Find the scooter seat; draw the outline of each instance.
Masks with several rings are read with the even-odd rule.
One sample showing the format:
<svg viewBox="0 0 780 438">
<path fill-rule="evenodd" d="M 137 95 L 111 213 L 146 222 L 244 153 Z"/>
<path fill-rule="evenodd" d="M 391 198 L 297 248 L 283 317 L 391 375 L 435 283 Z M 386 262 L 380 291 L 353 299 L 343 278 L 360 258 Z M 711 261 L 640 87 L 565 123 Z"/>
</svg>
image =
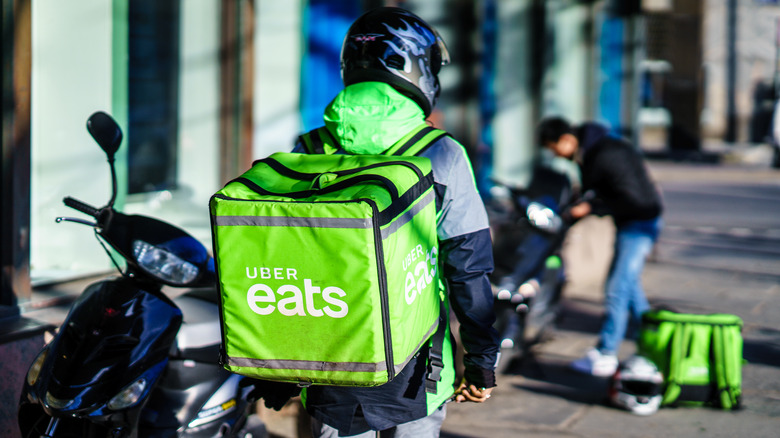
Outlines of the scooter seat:
<svg viewBox="0 0 780 438">
<path fill-rule="evenodd" d="M 219 351 L 221 343 L 221 337 L 219 313 L 219 309 L 216 304 L 193 295 L 185 294 L 174 299 L 175 304 L 181 309 L 183 316 L 182 324 L 171 352 L 172 357 L 180 359 L 189 359 L 202 362 L 218 363 L 219 358 Z"/>
</svg>

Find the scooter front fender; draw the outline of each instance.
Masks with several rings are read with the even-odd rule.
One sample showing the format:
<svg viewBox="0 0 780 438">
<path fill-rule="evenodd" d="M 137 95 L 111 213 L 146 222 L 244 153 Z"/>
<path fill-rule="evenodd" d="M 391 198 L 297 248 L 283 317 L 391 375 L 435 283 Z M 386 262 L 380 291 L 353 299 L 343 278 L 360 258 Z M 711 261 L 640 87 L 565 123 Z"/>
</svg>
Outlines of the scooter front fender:
<svg viewBox="0 0 780 438">
<path fill-rule="evenodd" d="M 132 279 L 120 278 L 91 284 L 74 304 L 54 339 L 47 347 L 48 353 L 38 376 L 26 390 L 29 399 L 40 403 L 48 414 L 54 416 L 66 415 L 73 416 L 104 415 L 110 400 L 126 387 L 142 378 L 147 380 L 145 392 L 136 404 L 141 404 L 164 369 L 169 351 L 182 321 L 181 311 L 159 291 L 146 289 Z"/>
</svg>

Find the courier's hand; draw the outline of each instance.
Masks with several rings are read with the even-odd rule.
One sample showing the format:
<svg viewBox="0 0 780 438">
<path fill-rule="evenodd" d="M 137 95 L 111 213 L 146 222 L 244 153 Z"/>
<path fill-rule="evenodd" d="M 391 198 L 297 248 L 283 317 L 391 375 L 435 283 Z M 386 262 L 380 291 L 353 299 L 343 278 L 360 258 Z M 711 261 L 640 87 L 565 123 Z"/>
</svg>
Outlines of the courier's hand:
<svg viewBox="0 0 780 438">
<path fill-rule="evenodd" d="M 489 398 L 493 388 L 478 388 L 474 385 L 464 381 L 457 389 L 454 400 L 458 403 L 466 401 L 478 403 L 483 403 Z"/>
<path fill-rule="evenodd" d="M 251 399 L 256 400 L 262 398 L 266 407 L 277 411 L 281 410 L 290 399 L 299 395 L 302 389 L 295 384 L 263 380 L 250 378 L 246 378 L 241 381 L 241 386 L 251 386 L 253 387 L 248 396 Z"/>
</svg>

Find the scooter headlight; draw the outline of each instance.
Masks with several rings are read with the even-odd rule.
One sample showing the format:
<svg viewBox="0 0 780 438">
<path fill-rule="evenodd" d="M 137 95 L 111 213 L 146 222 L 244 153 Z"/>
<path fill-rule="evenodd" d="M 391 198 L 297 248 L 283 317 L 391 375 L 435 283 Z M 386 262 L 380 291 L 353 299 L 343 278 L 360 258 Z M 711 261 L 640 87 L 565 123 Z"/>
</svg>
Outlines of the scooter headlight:
<svg viewBox="0 0 780 438">
<path fill-rule="evenodd" d="M 51 393 L 47 392 L 45 398 L 46 404 L 52 408 L 60 410 L 65 409 L 75 401 L 72 399 L 62 399 L 54 397 Z"/>
<path fill-rule="evenodd" d="M 137 403 L 144 393 L 147 386 L 147 381 L 142 377 L 126 387 L 116 395 L 108 402 L 107 407 L 112 410 L 119 410 L 127 408 Z"/>
<path fill-rule="evenodd" d="M 141 240 L 135 240 L 133 243 L 133 254 L 139 265 L 142 268 L 148 273 L 168 283 L 179 285 L 185 285 L 191 282 L 197 278 L 199 271 L 198 267 L 171 252 Z"/>
<path fill-rule="evenodd" d="M 39 377 L 45 360 L 48 354 L 49 349 L 47 348 L 40 352 L 32 364 L 27 374 L 27 384 L 30 386 L 34 386 L 37 381 Z"/>
<path fill-rule="evenodd" d="M 557 232 L 562 225 L 560 217 L 551 209 L 537 202 L 531 202 L 526 209 L 526 214 L 528 219 L 531 224 L 540 229 L 550 232 Z"/>
</svg>

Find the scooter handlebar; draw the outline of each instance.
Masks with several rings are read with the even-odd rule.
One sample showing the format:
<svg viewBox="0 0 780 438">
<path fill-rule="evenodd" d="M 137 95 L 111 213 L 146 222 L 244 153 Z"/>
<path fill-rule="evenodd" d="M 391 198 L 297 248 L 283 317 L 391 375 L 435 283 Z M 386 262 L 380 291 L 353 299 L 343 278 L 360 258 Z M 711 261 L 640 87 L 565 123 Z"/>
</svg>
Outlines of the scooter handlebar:
<svg viewBox="0 0 780 438">
<path fill-rule="evenodd" d="M 99 214 L 99 210 L 83 202 L 71 197 L 64 197 L 63 201 L 65 205 L 74 209 L 81 212 L 96 218 Z"/>
</svg>

